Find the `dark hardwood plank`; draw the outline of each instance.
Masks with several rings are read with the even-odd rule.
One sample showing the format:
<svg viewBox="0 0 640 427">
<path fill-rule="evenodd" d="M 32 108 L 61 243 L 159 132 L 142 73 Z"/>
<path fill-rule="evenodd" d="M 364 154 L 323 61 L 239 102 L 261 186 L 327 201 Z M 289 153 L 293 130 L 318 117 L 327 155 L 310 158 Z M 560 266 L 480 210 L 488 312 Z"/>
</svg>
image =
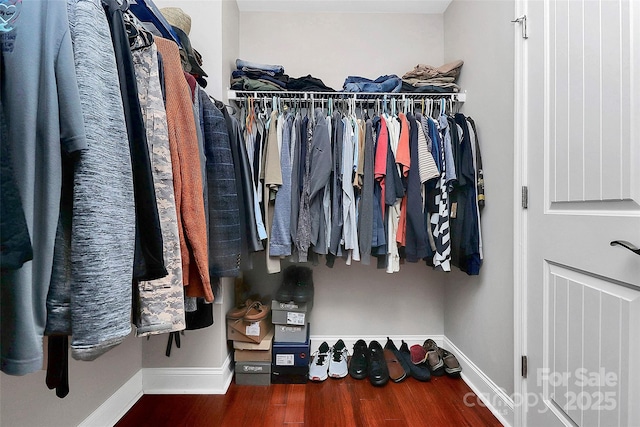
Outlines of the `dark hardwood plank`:
<svg viewBox="0 0 640 427">
<path fill-rule="evenodd" d="M 349 377 L 342 379 L 329 379 L 322 383 L 294 384 L 273 384 L 269 386 L 238 386 L 233 382 L 225 395 L 144 395 L 116 425 L 117 427 L 174 426 L 204 427 L 217 426 L 242 427 L 303 426 L 308 427 L 343 426 L 384 427 L 407 426 L 411 427 L 434 426 L 500 426 L 499 422 L 488 409 L 475 400 L 471 390 L 461 379 L 445 377 L 433 377 L 430 382 L 423 383 L 410 378 L 400 383 L 390 383 L 383 387 L 374 387 L 366 380 L 355 380 Z"/>
<path fill-rule="evenodd" d="M 305 400 L 307 387 L 303 384 L 289 384 L 287 387 L 287 398 L 284 423 L 304 423 L 305 419 Z"/>
</svg>

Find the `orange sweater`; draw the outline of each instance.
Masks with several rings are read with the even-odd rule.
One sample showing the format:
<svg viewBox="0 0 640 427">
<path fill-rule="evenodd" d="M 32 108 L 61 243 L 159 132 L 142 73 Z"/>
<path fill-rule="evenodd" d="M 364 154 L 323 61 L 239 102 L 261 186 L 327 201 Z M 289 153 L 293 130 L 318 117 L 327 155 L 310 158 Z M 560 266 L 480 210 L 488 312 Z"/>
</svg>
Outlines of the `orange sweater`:
<svg viewBox="0 0 640 427">
<path fill-rule="evenodd" d="M 197 136 L 191 100 L 191 91 L 183 73 L 178 47 L 174 42 L 156 36 L 155 41 L 163 60 L 166 92 L 166 108 L 178 224 L 183 270 L 183 278 L 187 296 L 203 297 L 209 302 L 213 301 L 213 295 L 209 278 L 207 236 L 200 162 Z"/>
</svg>

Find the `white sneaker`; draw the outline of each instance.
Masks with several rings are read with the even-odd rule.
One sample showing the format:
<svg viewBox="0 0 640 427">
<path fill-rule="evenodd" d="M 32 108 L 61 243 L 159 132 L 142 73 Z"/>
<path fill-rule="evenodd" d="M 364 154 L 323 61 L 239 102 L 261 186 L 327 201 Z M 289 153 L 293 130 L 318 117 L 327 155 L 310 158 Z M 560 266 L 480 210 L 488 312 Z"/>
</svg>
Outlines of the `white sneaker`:
<svg viewBox="0 0 640 427">
<path fill-rule="evenodd" d="M 309 367 L 309 372 L 308 376 L 311 381 L 325 381 L 328 377 L 328 369 L 330 357 L 330 349 L 327 343 L 323 342 L 313 356 L 314 356 Z"/>
<path fill-rule="evenodd" d="M 348 365 L 347 363 L 348 351 L 343 341 L 344 340 L 339 339 L 333 347 L 332 350 L 332 356 L 329 363 L 328 374 L 333 378 L 344 378 L 348 373 Z"/>
</svg>

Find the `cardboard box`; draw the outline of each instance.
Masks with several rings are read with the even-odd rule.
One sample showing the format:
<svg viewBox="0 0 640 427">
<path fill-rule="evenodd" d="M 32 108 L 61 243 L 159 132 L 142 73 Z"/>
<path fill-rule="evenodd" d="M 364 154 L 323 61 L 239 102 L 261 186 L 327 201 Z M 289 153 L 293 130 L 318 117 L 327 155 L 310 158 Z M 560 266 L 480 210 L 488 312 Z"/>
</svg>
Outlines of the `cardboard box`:
<svg viewBox="0 0 640 427">
<path fill-rule="evenodd" d="M 262 340 L 258 343 L 253 342 L 249 342 L 233 341 L 233 348 L 237 350 L 259 350 L 257 351 L 266 350 L 270 350 L 272 347 L 272 343 L 274 335 L 274 330 L 272 326 L 268 332 Z"/>
<path fill-rule="evenodd" d="M 253 343 L 237 341 L 233 341 L 234 353 L 234 360 L 237 362 L 261 361 L 268 362 L 272 362 L 272 346 L 274 334 L 273 327 L 260 343 Z"/>
<path fill-rule="evenodd" d="M 305 326 L 308 320 L 307 315 L 311 310 L 312 306 L 312 302 L 308 303 L 282 302 L 272 300 L 271 306 L 272 318 L 272 323 L 276 324 Z"/>
<path fill-rule="evenodd" d="M 305 366 L 272 366 L 271 379 L 271 384 L 306 384 L 308 380 L 309 365 Z"/>
<path fill-rule="evenodd" d="M 274 342 L 279 343 L 303 343 L 308 341 L 308 336 L 309 328 L 308 324 L 303 326 L 285 325 L 274 325 L 275 331 Z"/>
<path fill-rule="evenodd" d="M 236 385 L 246 385 L 269 386 L 271 383 L 271 373 L 257 374 L 253 374 L 235 373 L 235 381 Z"/>
<path fill-rule="evenodd" d="M 309 335 L 307 335 L 307 340 L 303 343 L 273 343 L 273 366 L 308 366 L 310 358 L 309 350 L 310 348 Z"/>
<path fill-rule="evenodd" d="M 235 362 L 272 362 L 272 350 L 271 349 L 267 350 L 234 350 L 234 358 Z"/>
<path fill-rule="evenodd" d="M 235 374 L 249 374 L 253 375 L 262 374 L 270 374 L 272 364 L 268 362 L 262 362 L 264 361 L 257 362 L 251 361 L 253 362 L 235 362 Z"/>
<path fill-rule="evenodd" d="M 235 341 L 254 343 L 260 343 L 266 336 L 272 328 L 270 315 L 258 322 L 247 322 L 241 319 L 237 320 L 227 319 L 227 339 Z"/>
<path fill-rule="evenodd" d="M 235 382 L 239 385 L 270 385 L 271 363 L 269 362 L 236 362 L 235 367 Z"/>
</svg>

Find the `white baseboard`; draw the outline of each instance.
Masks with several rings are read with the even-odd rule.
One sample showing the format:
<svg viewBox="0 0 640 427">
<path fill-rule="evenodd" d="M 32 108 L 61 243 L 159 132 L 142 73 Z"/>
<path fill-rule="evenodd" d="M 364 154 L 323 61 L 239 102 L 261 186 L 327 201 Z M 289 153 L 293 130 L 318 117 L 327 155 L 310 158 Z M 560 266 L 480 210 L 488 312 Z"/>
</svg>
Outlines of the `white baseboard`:
<svg viewBox="0 0 640 427">
<path fill-rule="evenodd" d="M 456 357 L 462 368 L 461 377 L 466 383 L 480 399 L 483 403 L 503 425 L 509 427 L 513 425 L 515 416 L 513 399 L 493 381 L 459 349 L 450 341 L 444 336 L 444 342 L 438 345 L 452 352 Z"/>
<path fill-rule="evenodd" d="M 144 368 L 142 371 L 142 381 L 144 394 L 225 394 L 233 378 L 233 366 L 231 362 L 231 355 L 229 355 L 224 362 L 222 367 L 218 368 Z"/>
<path fill-rule="evenodd" d="M 143 381 L 143 376 L 142 371 L 138 371 L 121 387 L 88 417 L 83 422 L 79 424 L 79 427 L 109 427 L 115 425 L 134 404 L 142 397 L 143 393 L 142 385 Z"/>
</svg>

